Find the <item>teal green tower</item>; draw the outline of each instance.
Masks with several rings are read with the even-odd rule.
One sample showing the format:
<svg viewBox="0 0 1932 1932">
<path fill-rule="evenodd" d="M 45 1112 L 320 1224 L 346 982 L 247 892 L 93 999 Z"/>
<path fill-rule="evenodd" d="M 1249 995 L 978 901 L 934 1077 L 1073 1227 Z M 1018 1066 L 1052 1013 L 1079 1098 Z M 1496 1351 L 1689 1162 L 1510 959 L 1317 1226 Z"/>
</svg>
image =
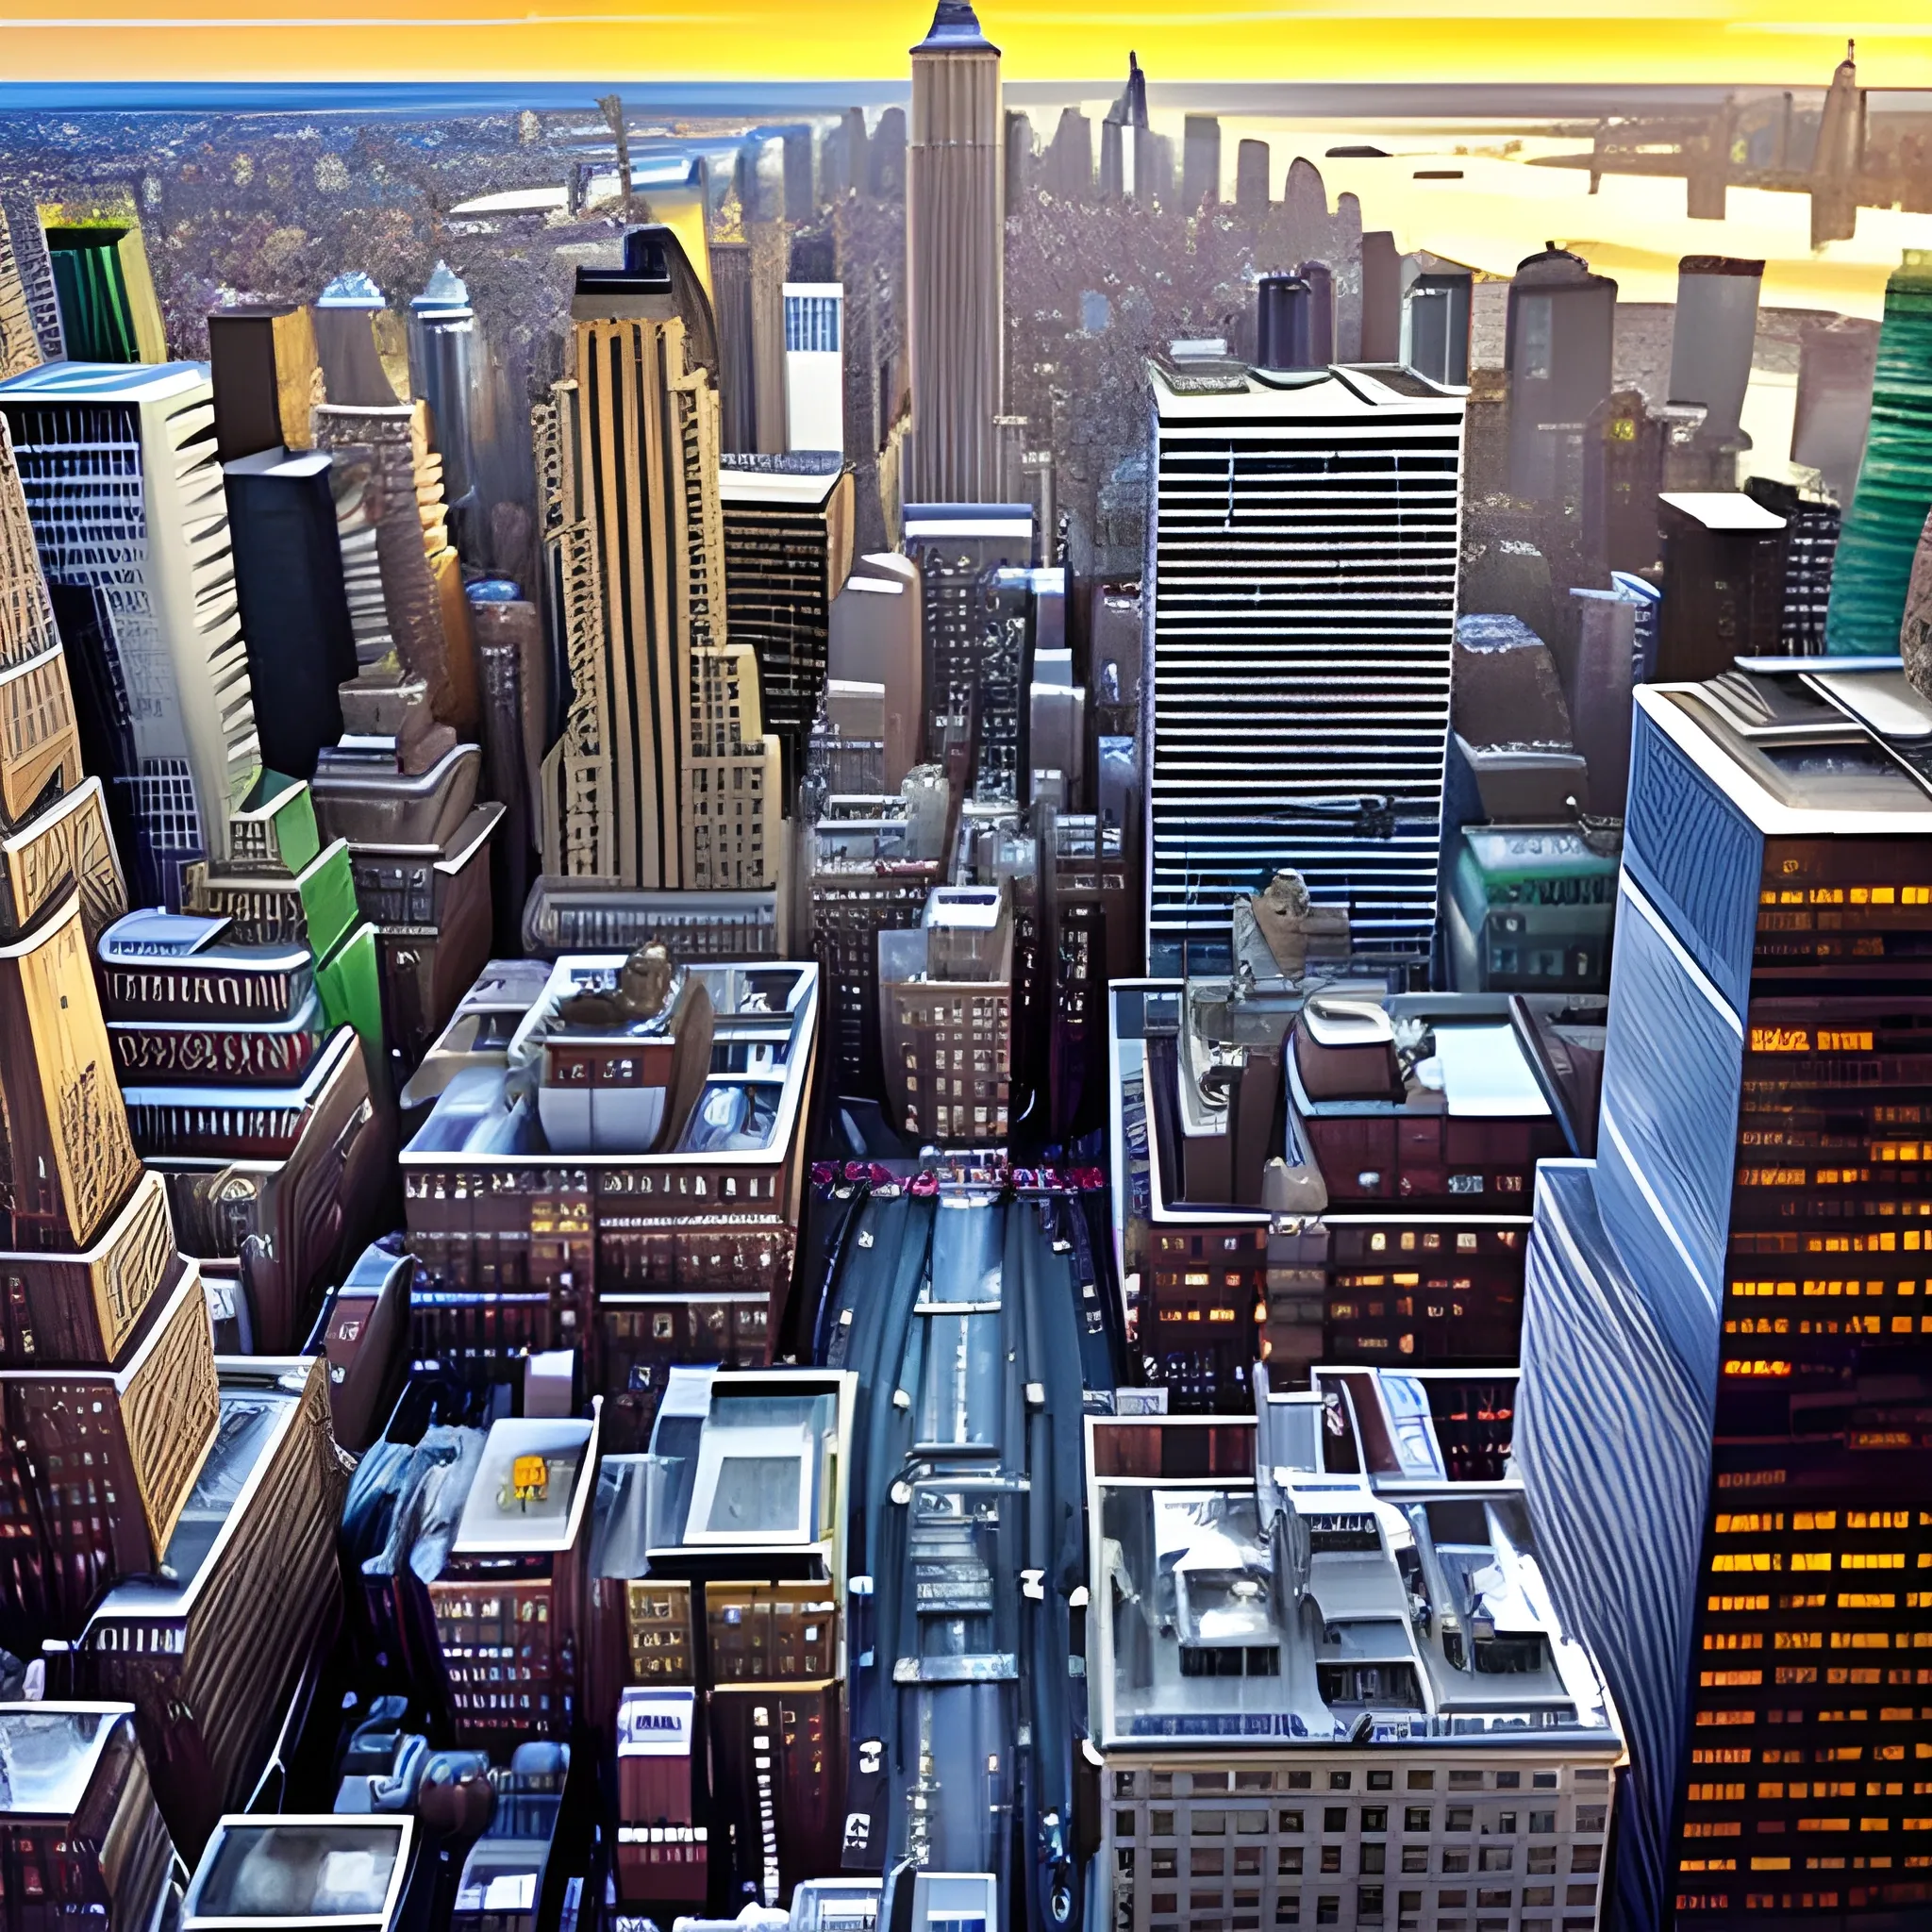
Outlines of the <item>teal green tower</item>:
<svg viewBox="0 0 1932 1932">
<path fill-rule="evenodd" d="M 1932 503 L 1932 251 L 1907 250 L 1889 280 L 1875 371 L 1870 426 L 1859 475 L 1835 558 L 1826 628 L 1828 652 L 1883 657 L 1897 654 L 1904 608 L 1916 546 Z"/>
</svg>

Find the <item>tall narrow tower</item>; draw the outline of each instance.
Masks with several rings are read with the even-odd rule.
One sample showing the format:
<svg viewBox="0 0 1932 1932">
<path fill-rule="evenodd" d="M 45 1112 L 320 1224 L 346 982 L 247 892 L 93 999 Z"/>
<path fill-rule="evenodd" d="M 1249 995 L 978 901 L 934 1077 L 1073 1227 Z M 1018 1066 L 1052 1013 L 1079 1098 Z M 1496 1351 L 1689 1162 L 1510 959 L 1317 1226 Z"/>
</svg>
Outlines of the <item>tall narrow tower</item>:
<svg viewBox="0 0 1932 1932">
<path fill-rule="evenodd" d="M 982 503 L 999 500 L 996 416 L 1001 412 L 1004 223 L 999 52 L 984 36 L 969 0 L 940 0 L 928 36 L 912 50 L 912 107 L 908 168 L 908 327 L 913 431 L 911 471 L 905 500 L 922 503 Z"/>
<path fill-rule="evenodd" d="M 573 306 L 575 371 L 539 417 L 540 467 L 545 479 L 545 541 L 558 629 L 565 641 L 574 691 L 561 738 L 544 761 L 541 842 L 546 874 L 646 890 L 764 889 L 776 858 L 778 741 L 763 735 L 755 654 L 727 649 L 724 531 L 719 492 L 718 353 L 711 306 L 675 233 L 656 225 L 628 231 L 623 269 L 579 269 Z"/>
</svg>

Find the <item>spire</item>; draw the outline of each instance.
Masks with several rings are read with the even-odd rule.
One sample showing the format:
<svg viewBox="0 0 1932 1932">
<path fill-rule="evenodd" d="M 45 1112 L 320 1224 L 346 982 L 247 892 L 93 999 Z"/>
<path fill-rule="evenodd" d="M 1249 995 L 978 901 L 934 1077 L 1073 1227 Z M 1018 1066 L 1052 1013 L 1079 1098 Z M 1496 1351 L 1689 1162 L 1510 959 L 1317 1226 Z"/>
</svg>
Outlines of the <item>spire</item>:
<svg viewBox="0 0 1932 1932">
<path fill-rule="evenodd" d="M 970 0 L 938 0 L 931 27 L 924 41 L 913 49 L 914 53 L 937 53 L 959 51 L 998 53 L 998 48 L 986 39 Z"/>
</svg>

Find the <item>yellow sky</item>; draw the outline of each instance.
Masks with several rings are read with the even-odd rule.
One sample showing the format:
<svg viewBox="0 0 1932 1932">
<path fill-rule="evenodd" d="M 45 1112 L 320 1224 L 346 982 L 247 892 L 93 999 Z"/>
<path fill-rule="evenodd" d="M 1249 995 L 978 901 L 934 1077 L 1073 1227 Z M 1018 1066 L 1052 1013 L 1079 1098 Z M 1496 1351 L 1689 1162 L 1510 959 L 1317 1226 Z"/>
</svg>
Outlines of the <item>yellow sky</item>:
<svg viewBox="0 0 1932 1932">
<path fill-rule="evenodd" d="M 1861 79 L 1873 86 L 1932 86 L 1932 10 L 1924 0 L 1845 0 L 1846 20 L 1820 0 L 1581 0 L 1595 11 L 1561 9 L 1560 0 L 1457 0 L 1438 10 L 1414 0 L 1223 0 L 1196 8 L 1152 0 L 988 1 L 981 15 L 1013 78 L 1053 79 L 1113 75 L 1131 45 L 1158 79 L 1675 82 L 1749 85 L 1823 84 L 1850 33 L 1857 34 Z M 891 78 L 906 73 L 906 50 L 930 19 L 929 0 L 293 0 L 280 11 L 248 0 L 0 0 L 0 80 Z"/>
</svg>

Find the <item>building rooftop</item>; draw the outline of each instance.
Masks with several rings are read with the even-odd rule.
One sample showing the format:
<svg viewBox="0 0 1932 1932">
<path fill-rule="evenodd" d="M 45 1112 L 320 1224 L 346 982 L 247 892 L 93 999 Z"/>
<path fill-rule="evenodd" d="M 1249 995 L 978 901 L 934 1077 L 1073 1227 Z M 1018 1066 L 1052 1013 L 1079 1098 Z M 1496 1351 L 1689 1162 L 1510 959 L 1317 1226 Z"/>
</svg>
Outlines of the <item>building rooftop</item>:
<svg viewBox="0 0 1932 1932">
<path fill-rule="evenodd" d="M 0 402 L 17 401 L 104 400 L 135 403 L 161 400 L 209 381 L 208 364 L 185 360 L 158 364 L 127 364 L 60 361 L 43 364 L 0 382 Z"/>
<path fill-rule="evenodd" d="M 407 1875 L 415 1822 L 409 1817 L 250 1815 L 224 1817 L 191 1882 L 180 1918 L 183 1927 L 336 1924 L 387 1924 L 395 1910 Z"/>
<path fill-rule="evenodd" d="M 0 1705 L 0 1819 L 70 1819 L 83 1801 L 117 1724 L 133 1716 L 133 1707 L 115 1703 L 40 1702 Z"/>
<path fill-rule="evenodd" d="M 1239 363 L 1216 360 L 1211 377 L 1199 388 L 1191 387 L 1178 363 L 1173 371 L 1153 360 L 1146 365 L 1159 422 L 1183 426 L 1193 422 L 1266 424 L 1301 421 L 1374 420 L 1384 415 L 1407 414 L 1442 420 L 1461 419 L 1467 391 L 1441 386 L 1396 365 L 1342 365 L 1270 379 Z"/>
<path fill-rule="evenodd" d="M 1771 533 L 1784 528 L 1786 520 L 1767 509 L 1742 491 L 1712 491 L 1660 492 L 1657 502 L 1678 511 L 1715 533 Z"/>
<path fill-rule="evenodd" d="M 940 0 L 925 40 L 910 50 L 915 54 L 955 52 L 999 52 L 998 48 L 986 39 L 970 0 Z"/>
<path fill-rule="evenodd" d="M 1258 1422 L 1094 1419 L 1090 1424 L 1100 1741 L 1114 1745 L 1182 1740 L 1248 1747 L 1453 1741 L 1565 1743 L 1614 1755 L 1622 1748 L 1599 1672 L 1554 1603 L 1544 1580 L 1525 1499 L 1507 1452 L 1516 1374 L 1399 1373 L 1373 1368 L 1319 1370 L 1314 1391 L 1278 1396 L 1257 1376 Z M 1166 1470 L 1205 1466 L 1187 1441 L 1202 1429 L 1221 1431 L 1223 1474 L 1169 1476 Z"/>
<path fill-rule="evenodd" d="M 493 1554 L 528 1554 L 564 1550 L 574 1541 L 593 1485 L 595 1422 L 572 1419 L 502 1418 L 491 1425 L 461 1515 L 452 1553 L 456 1557 Z"/>
<path fill-rule="evenodd" d="M 819 461 L 808 463 L 797 458 L 787 458 L 784 466 L 724 458 L 719 470 L 719 497 L 725 508 L 769 507 L 821 508 L 829 501 L 844 472 L 843 459 L 828 453 Z"/>
<path fill-rule="evenodd" d="M 1826 658 L 1776 660 L 1778 673 L 1739 669 L 1700 685 L 1643 686 L 1635 693 L 1638 709 L 1766 836 L 1861 833 L 1921 838 L 1932 832 L 1932 708 L 1914 691 L 1893 661 Z M 1633 769 L 1632 812 L 1641 793 L 1641 763 Z"/>
</svg>

